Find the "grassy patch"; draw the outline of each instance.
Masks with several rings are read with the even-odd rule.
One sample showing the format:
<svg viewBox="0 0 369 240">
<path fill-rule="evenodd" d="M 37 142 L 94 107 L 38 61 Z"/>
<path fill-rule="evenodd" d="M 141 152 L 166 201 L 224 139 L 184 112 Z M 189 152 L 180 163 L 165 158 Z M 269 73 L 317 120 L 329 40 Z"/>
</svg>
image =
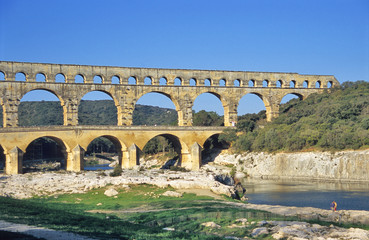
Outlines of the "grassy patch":
<svg viewBox="0 0 369 240">
<path fill-rule="evenodd" d="M 129 188 L 122 188 L 114 187 L 119 193 L 114 197 L 108 197 L 104 195 L 104 191 L 111 186 L 104 188 L 92 190 L 83 194 L 66 194 L 55 197 L 46 197 L 22 200 L 0 197 L 0 219 L 20 223 L 39 226 L 81 234 L 102 239 L 219 239 L 223 236 L 235 236 L 240 237 L 249 236 L 257 221 L 264 220 L 300 220 L 295 218 L 289 218 L 262 211 L 241 208 L 230 205 L 223 201 L 215 200 L 209 197 L 186 193 L 180 198 L 162 196 L 163 192 L 174 189 L 168 188 L 164 189 L 149 185 L 136 185 Z M 206 222 L 214 222 L 220 226 L 219 228 L 206 227 L 201 224 Z M 235 219 L 246 218 L 248 222 L 242 226 Z M 176 229 L 174 231 L 164 231 L 164 227 Z M 318 222 L 323 225 L 331 223 Z"/>
</svg>

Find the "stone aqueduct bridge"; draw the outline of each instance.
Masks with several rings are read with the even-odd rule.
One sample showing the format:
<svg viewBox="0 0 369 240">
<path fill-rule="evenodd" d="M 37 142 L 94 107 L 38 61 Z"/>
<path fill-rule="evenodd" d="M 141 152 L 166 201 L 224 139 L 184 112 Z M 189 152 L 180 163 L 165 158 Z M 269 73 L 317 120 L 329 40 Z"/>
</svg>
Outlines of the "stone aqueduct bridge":
<svg viewBox="0 0 369 240">
<path fill-rule="evenodd" d="M 6 162 L 6 174 L 21 173 L 22 163 L 22 156 L 29 143 L 40 137 L 47 136 L 52 138 L 64 148 L 67 161 L 67 170 L 80 171 L 83 166 L 83 153 L 89 143 L 96 137 L 105 136 L 111 140 L 121 151 L 121 162 L 123 167 L 130 167 L 136 164 L 139 150 L 153 137 L 159 135 L 165 135 L 177 142 L 177 149 L 180 153 L 182 165 L 191 169 L 198 169 L 201 163 L 201 147 L 207 138 L 222 131 L 222 128 L 192 127 L 192 108 L 195 100 L 201 93 L 210 93 L 216 96 L 222 103 L 224 110 L 224 126 L 230 126 L 237 121 L 237 109 L 239 101 L 244 95 L 251 93 L 259 96 L 264 103 L 268 122 L 278 116 L 280 103 L 283 97 L 288 94 L 293 94 L 302 99 L 313 93 L 320 93 L 330 87 L 338 86 L 339 82 L 332 75 L 303 75 L 295 73 L 281 73 L 230 71 L 164 69 L 96 66 L 34 63 L 0 61 L 0 71 L 4 76 L 4 80 L 0 82 L 0 101 L 3 111 L 3 127 L 0 131 L 0 144 L 4 151 Z M 35 128 L 18 128 L 18 107 L 23 96 L 33 90 L 46 90 L 56 95 L 59 99 L 63 108 L 64 126 Z M 175 106 L 178 114 L 178 127 L 154 128 L 132 127 L 132 117 L 135 105 L 139 98 L 150 92 L 160 93 L 171 99 Z M 78 126 L 78 107 L 82 97 L 92 91 L 101 91 L 111 96 L 117 109 L 118 126 L 93 127 L 87 126 Z M 16 75 L 22 73 L 25 77 L 25 81 L 17 81 Z M 38 74 L 44 75 L 44 81 L 40 82 L 35 80 Z M 80 84 L 75 80 L 78 74 L 84 81 Z M 56 80 L 59 73 L 64 77 L 62 82 Z M 100 83 L 93 82 L 96 75 L 100 79 Z M 146 85 L 146 79 L 150 79 L 150 84 Z M 112 78 L 120 80 L 112 83 Z M 134 78 L 134 84 L 128 80 Z"/>
</svg>

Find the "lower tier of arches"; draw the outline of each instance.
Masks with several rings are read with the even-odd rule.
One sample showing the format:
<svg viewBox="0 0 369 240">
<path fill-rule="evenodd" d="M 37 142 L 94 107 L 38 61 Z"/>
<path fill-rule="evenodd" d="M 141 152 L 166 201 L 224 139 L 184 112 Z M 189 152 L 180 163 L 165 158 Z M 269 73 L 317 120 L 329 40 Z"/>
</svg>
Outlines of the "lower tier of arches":
<svg viewBox="0 0 369 240">
<path fill-rule="evenodd" d="M 139 164 L 140 153 L 148 141 L 157 136 L 165 136 L 174 140 L 179 157 L 179 161 L 182 167 L 191 170 L 198 170 L 202 162 L 201 155 L 202 149 L 207 139 L 222 132 L 225 127 L 137 127 L 103 126 L 93 126 L 75 127 L 60 126 L 56 127 L 46 127 L 42 128 L 38 127 L 29 128 L 3 129 L 0 133 L 1 154 L 5 167 L 5 174 L 18 174 L 23 172 L 24 155 L 30 153 L 29 146 L 36 140 L 42 138 L 47 138 L 53 140 L 58 144 L 66 171 L 78 172 L 84 170 L 84 156 L 89 144 L 96 138 L 103 137 L 108 139 L 113 142 L 117 151 L 118 161 L 122 168 L 131 168 Z"/>
</svg>

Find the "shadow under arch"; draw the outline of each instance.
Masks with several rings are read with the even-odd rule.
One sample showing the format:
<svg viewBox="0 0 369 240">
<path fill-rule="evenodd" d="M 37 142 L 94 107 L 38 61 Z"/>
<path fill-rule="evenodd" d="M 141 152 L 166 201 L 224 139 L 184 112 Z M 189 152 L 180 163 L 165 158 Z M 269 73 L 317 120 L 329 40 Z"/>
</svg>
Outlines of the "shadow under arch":
<svg viewBox="0 0 369 240">
<path fill-rule="evenodd" d="M 29 126 L 36 125 L 34 126 L 51 125 L 63 125 L 64 114 L 65 110 L 64 101 L 62 97 L 56 92 L 52 90 L 45 88 L 32 88 L 22 94 L 21 97 L 20 103 L 18 107 L 19 121 L 19 126 Z M 33 111 L 29 110 L 33 109 Z"/>
<path fill-rule="evenodd" d="M 228 142 L 222 141 L 219 140 L 219 135 L 221 134 L 213 134 L 207 138 L 203 144 L 203 149 L 201 153 L 202 163 L 200 164 L 206 164 L 210 162 L 214 162 L 215 158 L 223 151 L 221 150 L 228 149 L 230 146 Z"/>
<path fill-rule="evenodd" d="M 107 91 L 97 89 L 84 93 L 82 97 L 80 97 L 78 104 L 78 123 L 82 125 L 119 125 L 121 117 L 118 115 L 122 113 L 121 107 L 118 101 L 114 96 L 114 95 Z"/>
<path fill-rule="evenodd" d="M 142 152 L 144 156 L 143 158 L 140 158 L 140 165 L 145 165 L 146 167 L 150 167 L 149 158 L 148 156 L 153 155 L 157 155 L 161 154 L 161 160 L 155 164 L 158 167 L 162 169 L 168 169 L 172 166 L 181 166 L 182 162 L 182 153 L 188 153 L 188 148 L 185 143 L 181 141 L 178 137 L 172 134 L 167 134 L 163 133 L 165 134 L 160 134 L 153 137 L 148 141 L 147 141 L 142 149 Z"/>
<path fill-rule="evenodd" d="M 5 171 L 5 164 L 6 160 L 5 162 L 6 158 L 4 152 L 4 150 L 0 144 L 0 173 L 4 173 Z"/>
<path fill-rule="evenodd" d="M 29 172 L 42 171 L 50 171 L 63 169 L 67 169 L 67 155 L 69 148 L 62 139 L 54 136 L 45 135 L 37 138 L 28 143 L 23 156 L 23 173 Z"/>
<path fill-rule="evenodd" d="M 122 158 L 123 154 L 122 149 L 127 147 L 116 137 L 111 135 L 102 135 L 96 137 L 87 144 L 85 154 L 83 167 L 87 166 L 96 165 L 101 165 L 110 164 L 107 162 L 112 162 L 117 161 L 117 164 L 122 165 Z M 94 167 L 88 170 L 96 170 Z"/>
<path fill-rule="evenodd" d="M 171 109 L 169 108 L 174 106 L 178 116 L 174 116 L 170 111 L 164 112 L 165 116 L 161 116 L 164 118 L 170 121 L 160 125 L 174 125 L 174 120 L 176 120 L 176 122 L 175 126 L 178 126 L 179 120 L 182 113 L 181 110 L 180 106 L 176 98 L 175 98 L 170 94 L 165 92 L 159 91 L 147 91 L 149 92 L 144 92 L 141 94 L 137 96 L 137 100 L 134 103 L 135 109 L 134 107 L 133 116 L 133 125 L 157 125 L 159 124 L 155 122 L 142 124 L 142 122 L 138 122 L 137 119 L 137 113 L 136 108 L 138 104 L 143 105 L 151 105 L 149 106 Z M 170 102 L 166 101 L 166 102 L 155 103 L 154 99 L 158 99 L 151 95 L 156 94 L 161 95 L 162 96 L 166 98 L 166 100 L 170 100 Z M 150 101 L 151 104 L 146 104 Z M 144 101 L 141 104 L 140 101 Z M 170 106 L 168 106 L 172 104 L 174 105 Z M 162 106 L 166 105 L 166 107 Z M 160 98 L 159 101 L 161 101 Z M 144 99 L 147 98 L 149 99 Z"/>
</svg>

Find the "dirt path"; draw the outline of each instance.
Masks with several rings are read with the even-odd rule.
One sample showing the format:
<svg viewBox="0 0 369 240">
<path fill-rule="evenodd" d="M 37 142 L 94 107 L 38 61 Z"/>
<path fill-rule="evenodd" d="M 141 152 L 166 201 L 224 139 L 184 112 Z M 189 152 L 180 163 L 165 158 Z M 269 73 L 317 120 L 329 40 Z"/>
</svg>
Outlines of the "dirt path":
<svg viewBox="0 0 369 240">
<path fill-rule="evenodd" d="M 67 240 L 65 239 L 72 240 L 96 240 L 96 239 L 68 232 L 54 230 L 41 227 L 25 225 L 26 224 L 19 224 L 8 222 L 1 220 L 0 221 L 0 230 L 11 232 L 16 232 L 25 234 L 33 236 L 39 238 L 50 240 Z"/>
</svg>

